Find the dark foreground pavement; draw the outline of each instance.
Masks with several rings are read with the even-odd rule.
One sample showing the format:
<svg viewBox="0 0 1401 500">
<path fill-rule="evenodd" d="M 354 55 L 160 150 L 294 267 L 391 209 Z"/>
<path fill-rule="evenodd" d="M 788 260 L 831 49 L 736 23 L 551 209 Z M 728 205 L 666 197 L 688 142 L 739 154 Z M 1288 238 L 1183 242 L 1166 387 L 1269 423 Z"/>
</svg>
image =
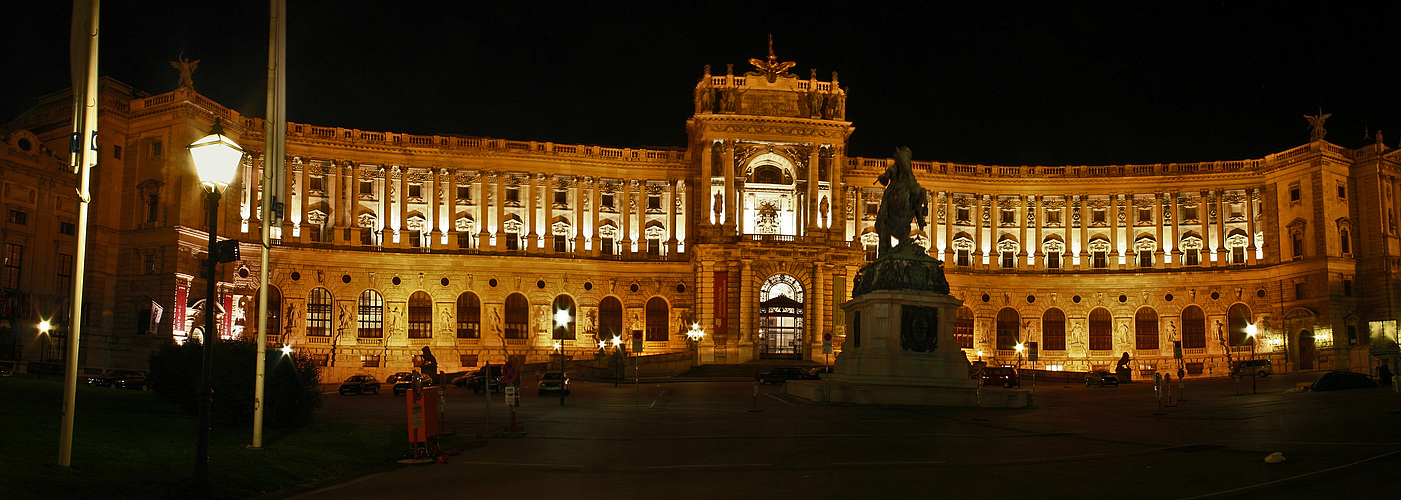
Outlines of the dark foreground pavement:
<svg viewBox="0 0 1401 500">
<path fill-rule="evenodd" d="M 744 382 L 678 382 L 631 385 L 575 382 L 566 403 L 528 391 L 516 413 L 524 438 L 477 438 L 478 433 L 499 431 L 511 418 L 499 394 L 493 397 L 488 430 L 484 397 L 449 389 L 447 428 L 467 443 L 447 464 L 404 467 L 308 491 L 284 491 L 276 496 L 348 499 L 420 498 L 876 498 L 899 495 L 933 498 L 1037 496 L 1055 498 L 1287 498 L 1392 497 L 1401 485 L 1401 419 L 1395 394 L 1388 387 L 1317 393 L 1288 391 L 1317 373 L 1279 375 L 1259 380 L 1256 395 L 1248 378 L 1238 388 L 1228 380 L 1188 380 L 1185 401 L 1159 410 L 1150 383 L 1105 388 L 1041 384 L 1035 388 L 1037 408 L 1021 410 L 813 405 L 782 394 L 781 387 L 759 387 Z M 323 413 L 331 418 L 404 425 L 404 399 L 390 396 L 331 396 Z M 1280 451 L 1288 461 L 1267 465 L 1265 456 Z"/>
</svg>

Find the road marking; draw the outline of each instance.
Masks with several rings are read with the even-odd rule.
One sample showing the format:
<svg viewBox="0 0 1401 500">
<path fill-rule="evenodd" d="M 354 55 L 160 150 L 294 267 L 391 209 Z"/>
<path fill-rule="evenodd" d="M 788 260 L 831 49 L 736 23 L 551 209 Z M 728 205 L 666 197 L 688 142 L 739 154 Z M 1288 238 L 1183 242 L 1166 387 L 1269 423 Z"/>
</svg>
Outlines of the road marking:
<svg viewBox="0 0 1401 500">
<path fill-rule="evenodd" d="M 790 402 L 778 397 L 771 393 L 766 393 L 763 395 L 765 395 L 776 400 L 784 403 L 784 404 L 792 406 L 794 404 Z"/>
<path fill-rule="evenodd" d="M 657 466 L 648 466 L 647 469 L 686 469 L 690 468 L 695 469 L 734 468 L 745 468 L 772 467 L 772 464 L 693 464 L 691 465 Z"/>
<path fill-rule="evenodd" d="M 891 466 L 914 465 L 934 465 L 947 464 L 947 461 L 883 461 L 881 462 L 844 462 L 830 464 L 836 466 Z"/>
<path fill-rule="evenodd" d="M 1279 479 L 1231 489 L 1208 493 L 1196 496 L 1183 498 L 1183 500 L 1189 500 L 1219 496 L 1232 494 L 1294 480 L 1350 467 L 1401 453 L 1401 449 L 1349 463 L 1316 471 Z"/>
</svg>

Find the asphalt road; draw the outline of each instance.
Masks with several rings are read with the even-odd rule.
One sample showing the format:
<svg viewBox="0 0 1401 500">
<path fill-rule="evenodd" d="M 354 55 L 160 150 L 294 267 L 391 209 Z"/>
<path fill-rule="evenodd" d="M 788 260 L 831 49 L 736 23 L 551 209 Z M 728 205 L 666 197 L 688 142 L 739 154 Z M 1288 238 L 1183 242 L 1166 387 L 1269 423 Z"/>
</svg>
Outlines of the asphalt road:
<svg viewBox="0 0 1401 500">
<path fill-rule="evenodd" d="M 756 387 L 746 382 L 686 382 L 619 384 L 575 381 L 563 407 L 558 397 L 525 392 L 515 418 L 524 437 L 479 437 L 500 433 L 511 418 L 500 394 L 493 397 L 488 428 L 484 396 L 449 387 L 445 428 L 463 442 L 462 453 L 443 464 L 402 467 L 306 492 L 280 492 L 297 498 L 449 498 L 483 495 L 494 498 L 873 498 L 907 494 L 927 498 L 1001 498 L 1032 495 L 1059 498 L 1289 498 L 1390 497 L 1398 487 L 1395 471 L 1401 464 L 1401 415 L 1396 394 L 1385 388 L 1313 393 L 1289 390 L 1319 374 L 1303 373 L 1260 378 L 1254 395 L 1249 377 L 1237 386 L 1228 379 L 1187 380 L 1185 401 L 1161 408 L 1148 382 L 1105 388 L 1039 383 L 1035 390 L 1036 408 L 1014 410 L 816 405 L 782 394 L 781 386 Z M 383 392 L 376 396 L 336 396 L 333 389 L 320 415 L 334 419 L 405 425 L 405 399 Z M 1265 456 L 1280 451 L 1287 461 L 1268 465 Z"/>
</svg>

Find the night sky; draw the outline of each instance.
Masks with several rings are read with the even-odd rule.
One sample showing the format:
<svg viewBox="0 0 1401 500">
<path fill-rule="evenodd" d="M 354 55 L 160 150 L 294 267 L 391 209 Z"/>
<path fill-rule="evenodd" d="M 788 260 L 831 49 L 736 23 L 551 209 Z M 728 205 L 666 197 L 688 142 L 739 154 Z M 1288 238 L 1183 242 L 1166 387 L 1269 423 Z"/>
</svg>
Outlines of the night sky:
<svg viewBox="0 0 1401 500">
<path fill-rule="evenodd" d="M 836 70 L 849 93 L 848 118 L 855 124 L 849 155 L 883 157 L 899 145 L 910 145 L 917 160 L 1013 165 L 1114 164 L 1254 159 L 1302 144 L 1309 138 L 1304 114 L 1331 113 L 1328 140 L 1350 148 L 1372 143 L 1368 133 L 1383 129 L 1388 146 L 1401 144 L 1401 2 L 975 2 L 928 7 L 892 7 L 873 2 L 466 2 L 291 1 L 288 30 L 288 119 L 299 123 L 417 134 L 454 134 L 625 147 L 684 147 L 693 86 L 707 63 L 720 75 L 731 62 L 738 74 L 751 69 L 748 58 L 766 56 L 766 36 L 773 33 L 776 55 L 805 79 L 812 67 L 824 81 Z M 197 91 L 246 115 L 263 117 L 266 80 L 267 2 L 108 1 L 102 9 L 100 72 L 154 95 L 174 89 L 178 75 L 168 64 L 181 52 L 201 63 L 193 75 Z M 6 70 L 0 73 L 0 121 L 15 118 L 43 95 L 69 86 L 68 42 L 71 5 L 61 0 L 7 9 L 0 45 Z"/>
</svg>

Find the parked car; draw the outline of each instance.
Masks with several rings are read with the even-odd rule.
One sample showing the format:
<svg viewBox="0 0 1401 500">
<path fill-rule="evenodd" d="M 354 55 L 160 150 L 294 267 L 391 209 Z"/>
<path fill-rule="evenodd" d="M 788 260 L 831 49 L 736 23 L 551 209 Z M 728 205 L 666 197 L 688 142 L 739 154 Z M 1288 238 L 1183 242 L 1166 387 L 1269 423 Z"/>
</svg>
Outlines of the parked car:
<svg viewBox="0 0 1401 500">
<path fill-rule="evenodd" d="M 486 391 L 487 387 L 487 377 L 483 372 L 488 369 L 484 367 L 470 374 L 459 377 L 452 382 L 459 387 L 464 387 L 470 389 L 476 394 L 480 394 Z M 502 372 L 502 365 L 490 365 L 490 389 L 494 392 L 499 393 L 503 391 Z"/>
<path fill-rule="evenodd" d="M 807 376 L 808 372 L 804 368 L 793 366 L 781 366 L 764 373 L 759 376 L 759 380 L 760 384 L 780 384 L 785 383 L 789 380 L 802 379 Z"/>
<path fill-rule="evenodd" d="M 826 374 L 835 373 L 833 367 L 825 366 L 811 368 L 803 378 L 806 380 L 820 380 L 822 375 Z"/>
<path fill-rule="evenodd" d="M 1377 387 L 1377 383 L 1367 374 L 1348 371 L 1337 370 L 1324 373 L 1311 385 L 1310 391 L 1319 391 L 1342 390 L 1348 389 Z"/>
<path fill-rule="evenodd" d="M 411 373 L 410 377 L 401 379 L 394 384 L 392 390 L 394 396 L 400 396 L 404 395 L 412 388 L 415 375 L 421 387 L 434 387 L 436 384 L 432 377 L 424 374 L 415 374 Z"/>
<path fill-rule="evenodd" d="M 1020 387 L 1020 381 L 1019 374 L 1016 368 L 1012 367 L 986 367 L 974 374 L 973 378 L 978 379 L 981 385 L 1000 385 L 1005 388 Z"/>
<path fill-rule="evenodd" d="M 370 375 L 355 375 L 350 377 L 341 383 L 338 389 L 339 394 L 343 396 L 349 393 L 353 393 L 362 395 L 368 393 L 377 394 L 380 388 L 380 384 L 377 379 Z"/>
<path fill-rule="evenodd" d="M 1243 374 L 1249 374 L 1253 373 L 1261 377 L 1267 377 L 1272 374 L 1272 364 L 1270 360 L 1266 359 L 1261 359 L 1257 360 L 1248 360 L 1236 361 L 1233 365 L 1231 375 Z"/>
<path fill-rule="evenodd" d="M 1118 386 L 1120 381 L 1116 375 L 1106 370 L 1098 370 L 1088 373 L 1084 383 L 1087 387 L 1096 385 L 1102 387 L 1107 385 Z"/>
<path fill-rule="evenodd" d="M 406 372 L 398 372 L 386 378 L 385 384 L 394 384 L 402 380 L 408 380 L 413 374 L 413 372 L 404 371 Z"/>
<path fill-rule="evenodd" d="M 112 370 L 99 377 L 92 377 L 88 379 L 87 383 L 91 385 L 103 387 L 126 388 L 140 390 L 145 390 L 148 384 L 147 378 L 144 373 L 133 370 Z"/>
<path fill-rule="evenodd" d="M 543 396 L 549 393 L 562 393 L 566 396 L 570 394 L 569 383 L 569 379 L 565 373 L 557 371 L 552 371 L 543 373 L 538 384 L 538 394 Z"/>
</svg>

